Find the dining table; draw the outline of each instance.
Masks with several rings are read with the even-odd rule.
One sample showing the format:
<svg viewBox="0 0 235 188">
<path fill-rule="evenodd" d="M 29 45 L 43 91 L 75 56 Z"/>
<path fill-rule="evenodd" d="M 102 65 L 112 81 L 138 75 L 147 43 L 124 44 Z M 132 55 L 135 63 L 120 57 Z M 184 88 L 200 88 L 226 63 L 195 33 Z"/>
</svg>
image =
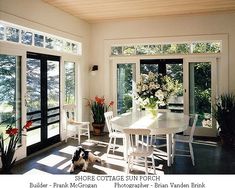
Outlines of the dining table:
<svg viewBox="0 0 235 188">
<path fill-rule="evenodd" d="M 184 131 L 188 128 L 189 120 L 189 115 L 187 115 L 183 113 L 179 113 L 167 111 L 159 111 L 155 117 L 154 117 L 150 114 L 149 114 L 145 111 L 136 110 L 130 112 L 119 115 L 111 119 L 112 128 L 118 131 L 122 132 L 126 128 L 143 128 L 150 129 L 150 134 L 153 135 L 166 135 L 167 155 L 167 166 L 171 166 L 173 160 L 172 159 L 172 138 L 174 134 L 179 133 Z M 124 153 L 125 151 L 124 156 L 127 157 L 128 148 L 128 144 L 124 142 L 124 148 L 125 146 Z"/>
</svg>

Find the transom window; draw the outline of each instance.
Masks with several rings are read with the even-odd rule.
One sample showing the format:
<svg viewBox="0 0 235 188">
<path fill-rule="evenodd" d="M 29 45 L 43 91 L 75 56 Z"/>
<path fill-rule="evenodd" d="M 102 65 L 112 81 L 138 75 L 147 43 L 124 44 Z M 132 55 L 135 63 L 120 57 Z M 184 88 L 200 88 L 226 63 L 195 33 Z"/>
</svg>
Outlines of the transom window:
<svg viewBox="0 0 235 188">
<path fill-rule="evenodd" d="M 39 31 L 24 27 L 9 23 L 8 22 L 0 21 L 0 41 L 12 42 L 30 46 L 32 46 L 49 49 L 51 50 L 62 51 L 66 53 L 68 53 L 76 55 L 82 55 L 81 44 L 80 42 L 73 41 L 68 39 L 53 35 Z"/>
<path fill-rule="evenodd" d="M 119 45 L 111 46 L 111 56 L 129 56 L 142 55 L 146 55 L 175 54 L 194 54 L 209 53 L 213 53 L 213 54 L 222 52 L 221 51 L 221 41 L 200 41 L 196 42 L 184 43 L 179 43 L 159 44 L 147 44 L 129 45 L 125 45 L 121 46 Z"/>
</svg>

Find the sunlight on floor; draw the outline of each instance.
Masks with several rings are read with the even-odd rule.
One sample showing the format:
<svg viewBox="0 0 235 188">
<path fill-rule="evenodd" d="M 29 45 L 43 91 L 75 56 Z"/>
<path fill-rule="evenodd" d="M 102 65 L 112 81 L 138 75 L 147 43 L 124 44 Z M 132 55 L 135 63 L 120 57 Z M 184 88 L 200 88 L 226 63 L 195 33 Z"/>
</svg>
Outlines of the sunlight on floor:
<svg viewBox="0 0 235 188">
<path fill-rule="evenodd" d="M 57 169 L 62 170 L 69 166 L 70 166 L 71 162 L 71 160 L 68 161 L 64 163 L 58 167 L 57 168 Z"/>
<path fill-rule="evenodd" d="M 87 140 L 83 142 L 82 141 L 81 145 L 90 146 L 94 146 L 96 144 L 90 141 L 92 140 Z"/>
<path fill-rule="evenodd" d="M 56 155 L 52 154 L 36 162 L 50 167 L 52 167 L 66 159 L 67 158 Z"/>
<path fill-rule="evenodd" d="M 116 170 L 101 166 L 95 165 L 93 165 L 93 168 L 95 168 L 99 170 L 104 172 L 105 174 L 112 175 L 125 175 L 125 172 L 123 172 Z"/>
<path fill-rule="evenodd" d="M 109 154 L 107 158 L 107 154 L 103 154 L 100 158 L 105 161 L 105 163 L 119 166 L 123 166 L 122 167 L 126 165 L 126 162 L 122 159 L 124 158 L 116 155 L 111 155 Z"/>
<path fill-rule="evenodd" d="M 30 170 L 23 174 L 26 175 L 53 175 L 44 171 L 42 171 L 34 168 Z"/>
<path fill-rule="evenodd" d="M 58 151 L 61 152 L 73 155 L 77 147 L 76 146 L 72 146 L 70 145 Z"/>
</svg>

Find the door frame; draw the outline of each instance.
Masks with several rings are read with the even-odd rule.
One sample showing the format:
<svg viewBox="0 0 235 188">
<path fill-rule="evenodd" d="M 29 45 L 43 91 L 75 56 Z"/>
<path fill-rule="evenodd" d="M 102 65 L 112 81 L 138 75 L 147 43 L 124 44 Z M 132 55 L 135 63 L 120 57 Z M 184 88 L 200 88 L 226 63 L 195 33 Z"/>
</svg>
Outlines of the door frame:
<svg viewBox="0 0 235 188">
<path fill-rule="evenodd" d="M 189 114 L 189 89 L 190 85 L 189 80 L 189 76 L 190 72 L 189 71 L 189 65 L 190 63 L 209 62 L 211 63 L 211 102 L 212 105 L 216 103 L 215 102 L 216 96 L 218 96 L 218 72 L 217 68 L 218 60 L 216 57 L 204 57 L 206 56 L 197 57 L 193 56 L 195 57 L 188 57 L 184 58 L 183 67 L 183 78 L 184 98 L 184 112 L 185 114 Z M 212 128 L 196 127 L 194 134 L 196 136 L 203 136 L 214 137 L 217 135 L 217 131 L 216 122 L 215 118 L 212 115 Z M 189 135 L 190 133 L 191 128 L 190 127 L 183 133 Z"/>
</svg>

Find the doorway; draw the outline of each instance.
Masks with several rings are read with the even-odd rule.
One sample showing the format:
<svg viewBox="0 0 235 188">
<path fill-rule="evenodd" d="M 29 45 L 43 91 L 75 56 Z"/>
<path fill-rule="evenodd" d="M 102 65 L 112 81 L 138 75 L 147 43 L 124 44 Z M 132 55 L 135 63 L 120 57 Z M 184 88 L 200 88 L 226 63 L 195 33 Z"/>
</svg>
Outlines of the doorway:
<svg viewBox="0 0 235 188">
<path fill-rule="evenodd" d="M 216 60 L 215 58 L 196 58 L 194 59 L 186 59 L 185 66 L 185 73 L 184 77 L 185 87 L 185 99 L 188 105 L 185 108 L 185 114 L 192 114 L 196 113 L 200 115 L 199 116 L 194 135 L 198 136 L 210 136 L 215 137 L 217 132 L 216 127 L 216 123 L 214 118 L 212 114 L 212 106 L 215 102 L 217 86 L 216 75 L 217 71 Z"/>
<path fill-rule="evenodd" d="M 60 73 L 60 57 L 42 54 L 38 54 L 29 52 L 27 55 L 27 102 L 26 100 L 27 108 L 27 120 L 32 119 L 34 125 L 28 130 L 27 141 L 27 155 L 31 154 L 48 146 L 60 141 Z"/>
</svg>

